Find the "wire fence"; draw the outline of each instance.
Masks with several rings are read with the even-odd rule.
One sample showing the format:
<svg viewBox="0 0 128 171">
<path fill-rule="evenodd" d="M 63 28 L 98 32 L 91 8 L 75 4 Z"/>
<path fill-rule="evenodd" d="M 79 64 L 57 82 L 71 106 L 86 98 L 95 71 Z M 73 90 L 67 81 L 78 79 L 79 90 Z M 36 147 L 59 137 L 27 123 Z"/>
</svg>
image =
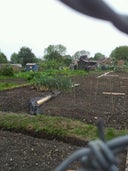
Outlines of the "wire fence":
<svg viewBox="0 0 128 171">
<path fill-rule="evenodd" d="M 128 146 L 128 135 L 120 137 L 118 137 L 107 142 L 105 140 L 103 129 L 102 122 L 99 122 L 98 129 L 99 127 L 99 135 L 100 139 L 98 140 L 92 141 L 88 144 L 87 148 L 83 148 L 75 152 L 61 163 L 55 170 L 56 171 L 65 171 L 71 163 L 75 161 L 75 160 L 79 160 L 81 164 L 81 170 L 79 171 L 94 171 L 98 170 L 107 171 L 118 171 L 117 164 L 118 163 L 116 157 L 117 154 L 120 153 L 125 150 Z M 121 31 L 127 34 L 128 34 L 128 16 L 119 14 L 116 12 L 102 0 L 59 0 L 61 1 L 70 7 L 86 15 L 88 15 L 92 17 L 97 18 L 104 20 L 109 21 L 117 28 Z"/>
</svg>

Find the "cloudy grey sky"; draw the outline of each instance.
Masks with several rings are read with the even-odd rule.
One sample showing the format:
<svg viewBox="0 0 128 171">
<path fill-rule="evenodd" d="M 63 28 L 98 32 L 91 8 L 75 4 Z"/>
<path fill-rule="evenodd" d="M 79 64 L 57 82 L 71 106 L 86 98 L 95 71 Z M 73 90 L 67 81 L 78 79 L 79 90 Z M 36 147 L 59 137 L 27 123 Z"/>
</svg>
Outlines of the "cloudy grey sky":
<svg viewBox="0 0 128 171">
<path fill-rule="evenodd" d="M 123 45 L 128 45 L 128 36 L 125 34 L 117 30 L 111 23 L 85 16 L 69 8 L 61 3 L 57 0 L 0 0 L 0 49 L 9 59 L 12 53 L 14 52 L 18 53 L 19 49 L 23 46 L 30 47 L 37 57 L 42 57 L 45 48 L 47 48 L 51 43 L 52 45 L 61 44 L 67 47 L 67 54 L 73 55 L 76 51 L 81 50 L 85 50 L 90 52 L 92 57 L 95 53 L 100 52 L 108 56 L 111 52 L 116 47 Z M 121 13 L 127 13 L 128 9 L 128 0 L 104 0 L 111 4 L 114 9 Z"/>
</svg>

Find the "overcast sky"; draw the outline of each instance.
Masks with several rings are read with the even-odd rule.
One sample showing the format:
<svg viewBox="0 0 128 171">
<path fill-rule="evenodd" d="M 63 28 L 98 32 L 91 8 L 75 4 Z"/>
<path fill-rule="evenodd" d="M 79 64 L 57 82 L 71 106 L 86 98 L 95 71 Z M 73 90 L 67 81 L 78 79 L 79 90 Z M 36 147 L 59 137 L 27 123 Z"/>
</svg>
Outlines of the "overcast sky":
<svg viewBox="0 0 128 171">
<path fill-rule="evenodd" d="M 0 50 L 7 56 L 8 60 L 13 52 L 19 53 L 18 52 L 22 46 L 26 46 L 32 49 L 32 51 L 38 58 L 43 56 L 44 49 L 51 45 L 61 44 L 67 47 L 67 54 L 73 55 L 77 51 L 81 50 L 85 50 L 90 52 L 92 57 L 95 53 L 100 52 L 108 57 L 112 50 L 119 46 L 124 45 L 128 45 L 128 36 L 125 34 L 119 31 L 111 24 L 107 22 L 89 17 L 81 14 L 69 8 L 56 0 L 0 0 Z M 107 2 L 111 2 L 114 9 L 120 12 L 124 12 L 128 11 L 128 0 L 106 0 Z"/>
</svg>

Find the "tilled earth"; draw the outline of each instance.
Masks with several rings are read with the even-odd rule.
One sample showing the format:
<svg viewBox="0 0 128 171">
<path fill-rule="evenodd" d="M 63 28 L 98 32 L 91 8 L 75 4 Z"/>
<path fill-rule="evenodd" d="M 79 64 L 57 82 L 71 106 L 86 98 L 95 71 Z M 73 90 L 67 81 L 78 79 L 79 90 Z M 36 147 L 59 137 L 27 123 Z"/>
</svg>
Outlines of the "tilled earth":
<svg viewBox="0 0 128 171">
<path fill-rule="evenodd" d="M 0 133 L 0 171 L 51 171 L 55 169 L 62 161 L 65 158 L 73 152 L 73 151 L 78 149 L 78 146 L 76 146 L 68 144 L 54 140 L 40 139 L 25 135 L 19 133 L 15 133 L 1 130 Z M 75 162 L 74 165 L 76 165 Z"/>
<path fill-rule="evenodd" d="M 18 133 L 11 132 L 5 131 L 0 130 L 0 171 L 52 171 L 66 158 L 75 151 L 81 148 L 81 146 L 77 146 L 55 140 L 40 139 Z M 118 156 L 119 160 L 118 169 L 119 167 L 120 171 L 124 171 L 125 169 L 126 155 L 127 154 L 123 153 Z M 80 167 L 78 167 L 80 163 L 76 162 L 75 162 L 71 165 L 70 165 L 68 169 L 77 169 Z"/>
<path fill-rule="evenodd" d="M 42 114 L 58 116 L 62 116 L 75 119 L 78 119 L 86 123 L 95 124 L 96 120 L 100 118 L 103 118 L 106 127 L 112 127 L 120 129 L 128 128 L 128 74 L 124 73 L 111 73 L 106 76 L 98 78 L 96 74 L 85 76 L 81 76 L 73 77 L 72 79 L 74 83 L 79 83 L 80 85 L 67 92 L 61 92 L 61 94 L 47 102 L 43 104 L 40 108 Z M 27 87 L 23 87 L 6 91 L 0 92 L 0 111 L 13 112 L 18 112 L 23 113 L 25 112 L 30 113 L 29 106 L 30 99 L 37 97 L 44 97 L 51 92 L 38 92 L 28 85 Z M 124 95 L 107 95 L 102 92 L 107 92 L 124 93 Z"/>
<path fill-rule="evenodd" d="M 128 74 L 124 73 L 111 73 L 106 76 L 97 78 L 98 74 L 94 74 L 86 76 L 82 76 L 72 77 L 73 83 L 79 83 L 80 85 L 67 92 L 61 92 L 61 94 L 47 102 L 43 104 L 40 108 L 41 113 L 54 116 L 62 116 L 80 120 L 85 123 L 95 124 L 98 118 L 103 118 L 106 127 L 113 127 L 117 129 L 123 129 L 128 128 L 128 89 Z M 0 152 L 1 157 L 0 166 L 0 170 L 6 171 L 7 170 L 52 170 L 65 156 L 78 147 L 67 144 L 63 144 L 62 142 L 42 140 L 30 137 L 20 134 L 16 134 L 8 132 L 2 131 L 0 133 L 1 138 L 0 141 L 1 145 L 0 146 Z M 0 111 L 13 112 L 18 112 L 23 113 L 25 112 L 30 113 L 29 107 L 29 103 L 31 98 L 39 97 L 43 97 L 52 92 L 38 92 L 30 86 L 0 92 Z M 122 155 L 121 160 L 124 164 L 120 165 L 121 171 L 124 171 L 125 155 Z M 54 157 L 50 159 L 47 149 L 51 149 L 52 148 Z M 120 95 L 104 94 L 102 92 L 117 93 L 125 93 Z M 31 149 L 33 149 L 38 150 L 34 153 Z M 58 154 L 57 156 L 55 150 L 59 150 Z M 44 163 L 44 158 L 46 158 L 45 162 L 46 166 Z M 6 139 L 7 143 L 4 143 Z M 16 155 L 18 157 L 13 157 Z M 47 157 L 44 155 L 47 154 Z"/>
</svg>

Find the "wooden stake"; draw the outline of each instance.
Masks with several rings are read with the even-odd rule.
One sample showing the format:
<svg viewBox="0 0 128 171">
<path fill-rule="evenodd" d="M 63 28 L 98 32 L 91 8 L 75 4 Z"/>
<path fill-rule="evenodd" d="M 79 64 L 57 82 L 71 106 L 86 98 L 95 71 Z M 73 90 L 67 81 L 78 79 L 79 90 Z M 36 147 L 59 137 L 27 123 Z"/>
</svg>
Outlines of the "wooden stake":
<svg viewBox="0 0 128 171">
<path fill-rule="evenodd" d="M 107 95 L 120 95 L 124 96 L 125 94 L 126 93 L 122 93 L 112 92 L 102 92 L 102 94 Z"/>
<path fill-rule="evenodd" d="M 100 78 L 104 76 L 106 76 L 110 73 L 114 71 L 109 71 L 111 72 L 107 72 L 101 75 L 96 77 L 96 78 Z"/>
</svg>

